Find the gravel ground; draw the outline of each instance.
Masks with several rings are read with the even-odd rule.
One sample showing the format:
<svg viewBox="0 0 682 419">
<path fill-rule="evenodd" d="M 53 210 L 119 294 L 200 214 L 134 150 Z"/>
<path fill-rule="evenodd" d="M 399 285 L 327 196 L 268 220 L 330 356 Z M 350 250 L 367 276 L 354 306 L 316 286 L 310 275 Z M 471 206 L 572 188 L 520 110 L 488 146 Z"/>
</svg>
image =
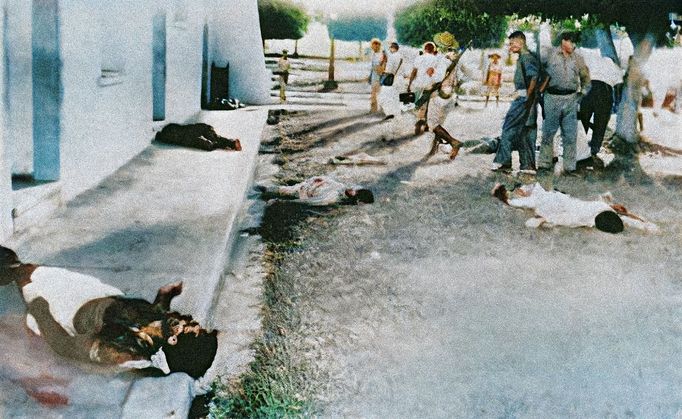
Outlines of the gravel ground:
<svg viewBox="0 0 682 419">
<path fill-rule="evenodd" d="M 294 304 L 300 316 L 300 326 L 288 332 L 289 349 L 296 360 L 309 366 L 308 379 L 322 417 L 671 417 L 682 414 L 682 222 L 681 177 L 654 178 L 636 166 L 625 171 L 587 172 L 579 178 L 542 178 L 540 182 L 586 200 L 611 190 L 617 201 L 661 227 L 660 235 L 648 235 L 631 230 L 615 236 L 589 229 L 527 229 L 523 223 L 531 214 L 504 206 L 488 195 L 495 182 L 511 183 L 527 180 L 489 173 L 491 156 L 462 152 L 453 163 L 440 153 L 427 162 L 421 160 L 430 145 L 430 136 L 411 137 L 412 117 L 407 115 L 389 122 L 353 111 L 298 113 L 285 118 L 272 130 L 280 148 L 278 181 L 295 181 L 314 174 L 330 173 L 342 180 L 371 186 L 377 197 L 376 204 L 340 208 L 308 219 L 299 227 L 300 244 L 282 259 L 280 279 L 292 282 Z M 497 133 L 506 108 L 502 105 L 481 123 L 481 118 L 467 117 L 478 111 L 465 104 L 455 110 L 453 134 L 465 141 Z M 325 164 L 331 156 L 360 151 L 386 159 L 386 166 L 339 167 Z"/>
</svg>

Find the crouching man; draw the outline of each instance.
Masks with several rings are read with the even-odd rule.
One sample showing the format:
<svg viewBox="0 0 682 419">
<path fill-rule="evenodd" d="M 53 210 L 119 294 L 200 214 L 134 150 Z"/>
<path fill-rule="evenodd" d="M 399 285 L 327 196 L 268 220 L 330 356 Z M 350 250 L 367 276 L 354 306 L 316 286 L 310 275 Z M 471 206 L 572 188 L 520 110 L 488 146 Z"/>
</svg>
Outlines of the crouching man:
<svg viewBox="0 0 682 419">
<path fill-rule="evenodd" d="M 307 179 L 303 182 L 290 186 L 264 186 L 260 185 L 256 187 L 262 194 L 263 198 L 270 199 L 270 198 L 286 200 L 290 202 L 294 202 L 314 206 L 323 206 L 337 204 L 352 204 L 365 203 L 370 204 L 374 202 L 374 197 L 371 190 L 355 186 L 349 186 L 329 177 L 323 176 L 318 176 Z"/>
<path fill-rule="evenodd" d="M 173 372 L 184 372 L 195 378 L 202 377 L 212 364 L 217 350 L 217 331 L 207 331 L 189 316 L 170 311 L 171 300 L 182 292 L 182 282 L 161 287 L 153 304 L 141 299 L 125 297 L 121 290 L 103 283 L 97 278 L 63 269 L 22 263 L 13 250 L 0 246 L 0 285 L 17 284 L 27 307 L 27 325 L 30 330 L 44 338 L 48 344 L 56 353 L 75 360 L 132 369 L 157 368 L 167 374 Z"/>
</svg>

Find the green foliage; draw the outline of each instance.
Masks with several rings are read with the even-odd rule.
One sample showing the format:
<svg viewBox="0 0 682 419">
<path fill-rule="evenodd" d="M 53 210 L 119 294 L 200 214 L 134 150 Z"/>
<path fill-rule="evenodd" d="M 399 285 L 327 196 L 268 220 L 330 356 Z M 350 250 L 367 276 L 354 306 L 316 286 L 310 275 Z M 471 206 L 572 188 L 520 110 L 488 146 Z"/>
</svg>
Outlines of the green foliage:
<svg viewBox="0 0 682 419">
<path fill-rule="evenodd" d="M 504 16 L 498 15 L 494 16 L 483 12 L 477 7 L 477 1 L 471 0 L 428 0 L 428 1 L 412 5 L 398 12 L 395 21 L 395 25 L 399 41 L 414 46 L 420 46 L 425 42 L 431 40 L 436 33 L 447 31 L 453 34 L 460 44 L 466 44 L 469 40 L 473 40 L 473 45 L 478 48 L 499 47 L 503 42 L 507 26 L 507 21 Z"/>
<path fill-rule="evenodd" d="M 495 15 L 511 15 L 515 13 L 520 16 L 537 15 L 547 19 L 556 20 L 573 19 L 572 16 L 583 16 L 587 14 L 606 27 L 616 24 L 624 26 L 631 36 L 640 37 L 648 33 L 654 34 L 660 41 L 664 38 L 669 23 L 668 12 L 679 10 L 679 0 L 649 0 L 645 2 L 638 0 L 551 0 L 525 0 L 521 2 L 514 0 L 478 0 L 477 4 L 480 10 Z"/>
<path fill-rule="evenodd" d="M 540 16 L 530 15 L 521 17 L 516 13 L 508 17 L 508 25 L 510 29 L 523 31 L 524 32 L 534 32 L 539 30 L 543 20 Z"/>
<path fill-rule="evenodd" d="M 258 0 L 259 19 L 262 39 L 301 39 L 307 30 L 310 18 L 304 9 L 288 0 Z"/>
<path fill-rule="evenodd" d="M 347 41 L 368 41 L 374 38 L 385 39 L 387 32 L 387 19 L 383 17 L 361 16 L 348 16 L 328 21 L 328 34 L 338 40 Z"/>
<path fill-rule="evenodd" d="M 580 33 L 580 45 L 589 48 L 594 48 L 598 47 L 598 42 L 596 36 L 596 30 L 605 30 L 606 28 L 605 24 L 603 23 L 593 15 L 586 14 L 579 18 L 574 18 L 571 16 L 564 19 L 552 21 L 552 41 L 554 46 L 558 46 L 560 42 L 559 36 L 562 32 L 571 31 Z"/>
</svg>

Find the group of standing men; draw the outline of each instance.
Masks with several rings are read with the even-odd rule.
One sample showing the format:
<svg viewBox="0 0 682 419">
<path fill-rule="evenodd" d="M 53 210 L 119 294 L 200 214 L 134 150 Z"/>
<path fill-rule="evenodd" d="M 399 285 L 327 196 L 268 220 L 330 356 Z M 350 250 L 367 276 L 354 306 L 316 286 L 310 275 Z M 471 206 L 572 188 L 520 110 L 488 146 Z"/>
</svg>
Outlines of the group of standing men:
<svg viewBox="0 0 682 419">
<path fill-rule="evenodd" d="M 582 121 L 585 129 L 592 128 L 592 137 L 589 143 L 593 163 L 600 164 L 597 154 L 600 150 L 611 111 L 614 86 L 622 81 L 622 73 L 619 67 L 608 58 L 599 56 L 590 66 L 595 70 L 593 81 L 585 58 L 576 51 L 577 32 L 563 32 L 560 37 L 560 45 L 543 55 L 542 60 L 528 49 L 523 31 L 516 31 L 508 36 L 510 53 L 518 55 L 513 81 L 516 95 L 505 117 L 502 132 L 492 167 L 493 171 L 511 171 L 512 150 L 518 150 L 521 171 L 552 171 L 555 160 L 554 139 L 560 129 L 563 149 L 563 172 L 569 175 L 576 172 L 578 119 Z M 442 125 L 452 104 L 451 98 L 457 86 L 455 69 L 462 53 L 456 40 L 448 31 L 434 35 L 434 41 L 424 44 L 423 51 L 414 61 L 406 91 L 413 92 L 416 112 L 415 136 L 430 130 L 435 134 L 430 155 L 435 153 L 439 144 L 449 144 L 453 147 L 449 158 L 454 159 L 461 145 Z M 371 89 L 370 112 L 378 112 L 381 107 L 389 120 L 400 112 L 399 94 L 404 87 L 400 71 L 404 63 L 397 43 L 392 43 L 388 53 L 381 52 L 381 42 L 376 39 L 370 43 L 373 51 L 370 79 Z M 537 106 L 541 97 L 543 104 L 542 136 L 536 163 L 537 123 Z"/>
<path fill-rule="evenodd" d="M 409 75 L 409 81 L 406 89 L 408 93 L 413 92 L 417 119 L 415 126 L 415 135 L 431 130 L 435 136 L 429 155 L 433 155 L 437 150 L 439 144 L 450 144 L 452 148 L 450 154 L 451 159 L 455 158 L 462 143 L 451 136 L 442 125 L 447 115 L 448 108 L 451 104 L 451 98 L 455 91 L 456 83 L 455 69 L 461 55 L 457 50 L 459 45 L 450 32 L 442 32 L 434 36 L 434 42 L 428 42 L 424 45 L 422 54 L 415 59 Z M 392 42 L 388 54 L 381 52 L 381 41 L 374 39 L 370 45 L 374 52 L 372 56 L 370 112 L 379 112 L 379 105 L 386 115 L 386 119 L 390 119 L 399 114 L 401 107 L 400 94 L 404 86 L 404 78 L 400 72 L 403 65 L 403 58 L 399 52 L 399 44 Z"/>
<path fill-rule="evenodd" d="M 582 56 L 575 51 L 577 34 L 573 32 L 566 32 L 561 35 L 560 47 L 551 50 L 541 62 L 527 47 L 525 35 L 520 30 L 509 35 L 509 51 L 519 55 L 514 76 L 514 84 L 518 97 L 513 101 L 505 118 L 498 148 L 493 165 L 493 170 L 511 171 L 511 153 L 513 147 L 519 151 L 520 170 L 551 170 L 554 158 L 553 143 L 557 131 L 561 129 L 563 152 L 563 167 L 564 173 L 570 174 L 576 171 L 576 151 L 578 120 L 578 112 L 582 98 L 588 93 L 591 85 L 590 72 Z M 543 93 L 544 103 L 544 118 L 542 130 L 542 137 L 537 165 L 535 161 L 535 149 L 537 134 L 537 98 Z M 600 144 L 591 144 L 593 159 L 599 150 L 603 139 L 603 132 L 600 139 L 593 136 L 593 141 Z"/>
</svg>

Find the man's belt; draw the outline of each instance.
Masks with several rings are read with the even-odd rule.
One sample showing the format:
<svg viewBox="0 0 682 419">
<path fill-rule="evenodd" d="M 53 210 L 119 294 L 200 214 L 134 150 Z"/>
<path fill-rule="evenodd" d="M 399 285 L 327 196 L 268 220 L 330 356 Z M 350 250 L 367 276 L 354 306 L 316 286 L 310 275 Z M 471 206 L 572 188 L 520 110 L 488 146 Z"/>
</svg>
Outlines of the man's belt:
<svg viewBox="0 0 682 419">
<path fill-rule="evenodd" d="M 548 93 L 554 95 L 569 95 L 577 93 L 577 91 L 576 90 L 562 89 L 549 87 L 548 89 L 547 87 L 546 93 Z"/>
</svg>

